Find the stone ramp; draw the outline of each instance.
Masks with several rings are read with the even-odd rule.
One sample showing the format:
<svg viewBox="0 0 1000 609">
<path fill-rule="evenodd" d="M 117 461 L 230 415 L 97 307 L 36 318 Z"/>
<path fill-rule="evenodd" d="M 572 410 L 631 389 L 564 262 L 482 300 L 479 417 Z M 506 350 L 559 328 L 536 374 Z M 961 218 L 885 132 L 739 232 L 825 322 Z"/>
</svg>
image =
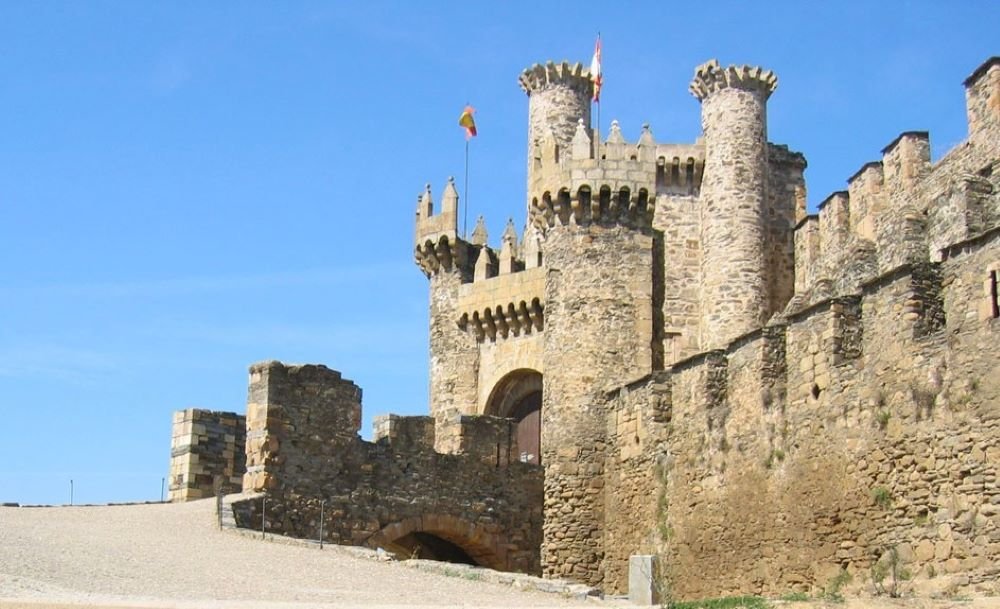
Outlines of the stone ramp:
<svg viewBox="0 0 1000 609">
<path fill-rule="evenodd" d="M 321 551 L 314 543 L 268 537 L 285 543 L 264 543 L 250 531 L 235 534 L 219 529 L 214 498 L 182 504 L 25 508 L 0 508 L 0 607 L 53 608 L 65 606 L 205 609 L 254 608 L 425 607 L 592 607 L 595 601 L 516 588 L 513 582 L 502 584 L 488 581 L 486 575 L 468 575 L 458 567 L 450 576 L 371 558 L 374 552 L 328 545 Z"/>
</svg>

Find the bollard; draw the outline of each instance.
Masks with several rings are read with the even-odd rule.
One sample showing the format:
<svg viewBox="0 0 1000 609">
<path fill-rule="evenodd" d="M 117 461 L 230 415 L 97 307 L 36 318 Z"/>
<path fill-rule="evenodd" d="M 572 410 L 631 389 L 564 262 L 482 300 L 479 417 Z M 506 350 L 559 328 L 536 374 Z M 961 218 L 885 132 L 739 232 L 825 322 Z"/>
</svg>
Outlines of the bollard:
<svg viewBox="0 0 1000 609">
<path fill-rule="evenodd" d="M 69 503 L 71 507 L 74 503 L 74 482 L 71 478 L 70 483 L 70 501 Z"/>
<path fill-rule="evenodd" d="M 319 535 L 319 546 L 321 550 L 323 549 L 324 537 L 324 527 L 325 505 L 325 500 L 321 500 L 320 507 Z"/>
<path fill-rule="evenodd" d="M 266 496 L 262 498 L 262 523 L 261 525 L 262 539 L 266 539 L 265 534 L 266 510 Z"/>
<path fill-rule="evenodd" d="M 165 477 L 161 477 L 161 496 L 160 501 L 163 502 L 165 501 Z"/>
<path fill-rule="evenodd" d="M 629 561 L 629 577 L 628 598 L 632 604 L 645 606 L 658 605 L 660 601 L 657 557 L 653 555 L 631 555 Z"/>
</svg>

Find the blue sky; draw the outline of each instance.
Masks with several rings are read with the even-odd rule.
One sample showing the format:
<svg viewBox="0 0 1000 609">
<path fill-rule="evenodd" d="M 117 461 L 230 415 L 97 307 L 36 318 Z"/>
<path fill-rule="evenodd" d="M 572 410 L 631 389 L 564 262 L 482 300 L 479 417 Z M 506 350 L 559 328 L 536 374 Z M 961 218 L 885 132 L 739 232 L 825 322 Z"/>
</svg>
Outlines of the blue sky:
<svg viewBox="0 0 1000 609">
<path fill-rule="evenodd" d="M 616 117 L 630 141 L 648 121 L 658 141 L 689 142 L 699 134 L 699 106 L 686 89 L 695 66 L 714 56 L 724 63 L 755 63 L 774 70 L 781 82 L 769 105 L 770 139 L 806 153 L 810 206 L 817 204 L 903 130 L 929 130 L 936 159 L 966 135 L 962 80 L 987 57 L 999 53 L 1000 4 L 994 2 L 738 3 L 537 3 L 92 2 L 0 3 L 0 410 L 4 431 L 0 451 L 0 502 L 65 503 L 72 478 L 78 503 L 157 499 L 168 467 L 171 411 L 188 407 L 243 411 L 249 363 L 265 359 L 327 364 L 364 388 L 365 436 L 374 413 L 424 414 L 427 409 L 427 282 L 412 262 L 412 223 L 417 193 L 430 181 L 437 201 L 448 176 L 463 174 L 464 138 L 455 121 L 467 101 L 476 107 L 480 135 L 471 144 L 470 221 L 484 213 L 495 244 L 509 215 L 523 226 L 527 104 L 516 82 L 521 69 L 546 59 L 588 61 L 598 29 L 604 42 L 603 130 Z"/>
</svg>

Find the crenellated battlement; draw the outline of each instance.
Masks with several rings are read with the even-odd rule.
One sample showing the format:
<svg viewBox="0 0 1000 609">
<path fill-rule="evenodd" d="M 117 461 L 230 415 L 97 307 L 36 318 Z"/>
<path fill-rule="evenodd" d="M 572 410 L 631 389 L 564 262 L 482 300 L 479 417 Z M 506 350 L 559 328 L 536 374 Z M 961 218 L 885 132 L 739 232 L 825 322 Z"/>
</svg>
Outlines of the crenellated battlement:
<svg viewBox="0 0 1000 609">
<path fill-rule="evenodd" d="M 795 231 L 796 273 L 796 295 L 791 308 L 827 295 L 859 293 L 865 282 L 899 268 L 941 261 L 943 248 L 987 231 L 1000 224 L 1000 203 L 997 198 L 998 186 L 993 170 L 997 144 L 977 145 L 971 140 L 958 146 L 936 163 L 931 162 L 929 135 L 926 131 L 905 131 L 882 149 L 882 160 L 865 162 L 848 180 L 848 190 L 833 193 L 819 205 L 818 214 L 800 222 Z M 977 78 L 982 79 L 993 66 L 987 61 Z"/>
<path fill-rule="evenodd" d="M 556 87 L 568 87 L 588 96 L 593 96 L 593 84 L 589 70 L 578 62 L 572 64 L 565 60 L 558 64 L 550 60 L 543 64 L 535 64 L 522 72 L 518 79 L 521 87 L 529 96 Z"/>
<path fill-rule="evenodd" d="M 565 188 L 571 192 L 596 184 L 607 184 L 614 191 L 626 186 L 634 192 L 644 188 L 650 193 L 678 195 L 698 195 L 704 167 L 704 145 L 700 141 L 694 144 L 656 143 L 648 124 L 644 124 L 639 139 L 630 143 L 624 138 L 618 121 L 612 121 L 607 139 L 594 143 L 591 131 L 580 120 L 567 150 L 560 150 L 552 137 L 546 135 L 532 150 L 532 169 L 529 185 L 529 198 L 541 198 L 546 191 L 553 193 Z"/>
<path fill-rule="evenodd" d="M 742 65 L 738 66 L 734 65 L 722 68 L 717 60 L 712 59 L 697 67 L 689 89 L 693 95 L 702 102 L 712 94 L 725 89 L 736 89 L 761 93 L 765 100 L 772 94 L 777 87 L 778 81 L 776 75 L 771 71 L 756 66 Z"/>
</svg>

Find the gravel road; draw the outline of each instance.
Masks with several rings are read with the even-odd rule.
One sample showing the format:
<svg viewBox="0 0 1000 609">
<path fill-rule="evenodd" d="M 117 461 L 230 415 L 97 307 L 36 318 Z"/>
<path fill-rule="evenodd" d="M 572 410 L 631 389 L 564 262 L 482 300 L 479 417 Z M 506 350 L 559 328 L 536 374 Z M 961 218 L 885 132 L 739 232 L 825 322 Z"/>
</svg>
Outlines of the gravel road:
<svg viewBox="0 0 1000 609">
<path fill-rule="evenodd" d="M 213 499 L 191 503 L 88 507 L 0 508 L 0 607 L 134 607 L 194 609 L 288 609 L 362 607 L 379 608 L 401 607 L 595 607 L 595 600 L 568 600 L 560 596 L 426 572 L 400 564 L 359 557 L 346 548 L 328 546 L 324 549 L 268 542 L 216 528 Z"/>
</svg>

